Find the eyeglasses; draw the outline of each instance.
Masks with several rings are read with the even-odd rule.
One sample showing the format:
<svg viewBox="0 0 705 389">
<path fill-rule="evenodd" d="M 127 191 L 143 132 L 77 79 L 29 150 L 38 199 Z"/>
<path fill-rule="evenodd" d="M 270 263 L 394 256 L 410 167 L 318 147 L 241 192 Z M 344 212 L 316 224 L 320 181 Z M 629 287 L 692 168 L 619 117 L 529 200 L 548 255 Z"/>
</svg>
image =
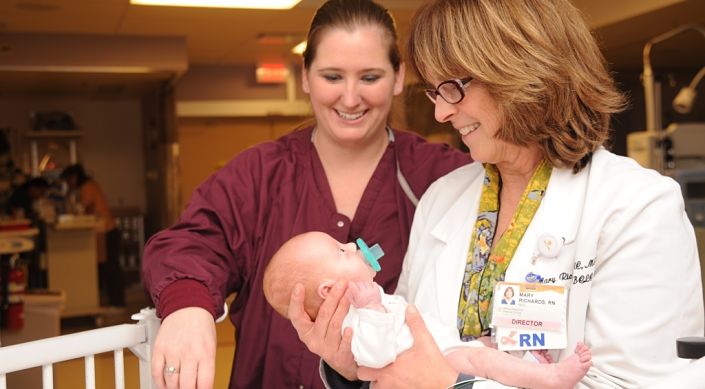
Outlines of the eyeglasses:
<svg viewBox="0 0 705 389">
<path fill-rule="evenodd" d="M 453 79 L 442 82 L 434 89 L 425 89 L 425 94 L 435 105 L 437 96 L 439 96 L 449 104 L 457 104 L 461 102 L 465 96 L 465 88 L 471 84 L 472 77 L 469 77 L 461 79 Z"/>
</svg>

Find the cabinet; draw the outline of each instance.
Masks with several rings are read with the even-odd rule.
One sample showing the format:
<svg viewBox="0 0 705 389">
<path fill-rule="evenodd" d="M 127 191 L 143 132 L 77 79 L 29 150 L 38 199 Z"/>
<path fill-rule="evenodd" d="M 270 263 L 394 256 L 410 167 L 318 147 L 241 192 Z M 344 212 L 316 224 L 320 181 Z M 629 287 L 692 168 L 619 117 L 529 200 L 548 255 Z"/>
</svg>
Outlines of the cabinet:
<svg viewBox="0 0 705 389">
<path fill-rule="evenodd" d="M 48 285 L 51 290 L 63 290 L 66 297 L 62 317 L 83 316 L 90 316 L 102 313 L 99 302 L 96 238 L 97 221 L 86 220 L 73 222 L 59 223 L 49 227 L 47 233 Z"/>
</svg>

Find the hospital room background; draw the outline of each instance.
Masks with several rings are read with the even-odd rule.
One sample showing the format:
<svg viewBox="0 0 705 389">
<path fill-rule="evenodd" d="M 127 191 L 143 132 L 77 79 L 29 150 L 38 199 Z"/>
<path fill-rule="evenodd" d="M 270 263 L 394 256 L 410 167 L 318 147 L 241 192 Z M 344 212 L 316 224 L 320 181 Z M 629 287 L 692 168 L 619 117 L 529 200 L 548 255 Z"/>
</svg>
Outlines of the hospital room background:
<svg viewBox="0 0 705 389">
<path fill-rule="evenodd" d="M 0 279 L 3 317 L 0 342 L 2 346 L 134 322 L 131 316 L 150 304 L 141 287 L 140 265 L 144 241 L 176 219 L 196 186 L 238 152 L 254 144 L 279 137 L 310 117 L 311 111 L 300 85 L 301 58 L 295 49 L 304 39 L 312 14 L 323 1 L 303 0 L 288 10 L 231 9 L 136 5 L 127 0 L 0 0 L 0 205 L 3 210 L 15 190 L 32 177 L 43 177 L 50 187 L 40 206 L 46 227 L 41 229 L 22 215 L 0 216 Z M 572 0 L 585 16 L 601 46 L 619 86 L 629 98 L 628 109 L 614 118 L 611 149 L 674 178 L 681 186 L 688 215 L 696 231 L 701 262 L 705 256 L 705 80 L 705 0 Z M 95 231 L 95 219 L 74 205 L 59 177 L 64 167 L 80 162 L 103 189 L 122 236 L 120 262 L 127 281 L 126 307 L 111 307 L 97 285 L 96 262 L 104 253 Z M 395 100 L 391 121 L 394 127 L 412 130 L 429 139 L 461 147 L 456 131 L 435 122 L 421 82 L 408 74 L 404 93 Z M 232 325 L 226 320 L 218 324 L 216 387 L 226 387 L 235 344 Z M 74 359 L 53 365 L 54 388 L 84 387 L 84 359 Z M 403 43 L 412 13 L 424 0 L 379 0 L 394 14 Z M 99 388 L 115 388 L 113 354 L 96 354 L 94 374 Z M 8 388 L 40 388 L 43 371 L 39 367 L 7 375 Z M 125 388 L 139 387 L 138 357 L 125 352 Z"/>
</svg>

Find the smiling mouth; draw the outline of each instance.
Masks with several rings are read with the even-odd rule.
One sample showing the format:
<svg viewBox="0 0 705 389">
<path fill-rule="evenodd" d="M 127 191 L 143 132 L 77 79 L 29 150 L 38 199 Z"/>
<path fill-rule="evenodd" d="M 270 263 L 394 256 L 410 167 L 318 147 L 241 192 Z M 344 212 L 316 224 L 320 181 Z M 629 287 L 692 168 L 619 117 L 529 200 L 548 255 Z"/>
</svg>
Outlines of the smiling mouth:
<svg viewBox="0 0 705 389">
<path fill-rule="evenodd" d="M 358 119 L 363 116 L 366 112 L 367 111 L 363 111 L 355 113 L 347 113 L 340 111 L 336 110 L 336 112 L 342 119 L 350 121 Z"/>
<path fill-rule="evenodd" d="M 477 122 L 467 126 L 463 127 L 459 129 L 458 128 L 459 133 L 463 136 L 467 135 L 476 130 L 480 127 L 480 123 L 477 123 Z"/>
</svg>

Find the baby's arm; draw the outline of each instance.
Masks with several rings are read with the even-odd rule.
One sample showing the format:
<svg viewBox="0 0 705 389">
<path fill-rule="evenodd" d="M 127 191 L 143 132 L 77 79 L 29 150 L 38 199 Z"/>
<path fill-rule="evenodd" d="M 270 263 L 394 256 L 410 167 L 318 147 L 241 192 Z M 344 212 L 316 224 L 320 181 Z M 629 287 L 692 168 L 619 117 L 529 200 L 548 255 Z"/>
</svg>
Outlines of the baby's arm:
<svg viewBox="0 0 705 389">
<path fill-rule="evenodd" d="M 413 341 L 408 329 L 405 325 L 405 314 L 406 303 L 399 296 L 386 296 L 382 294 L 381 289 L 377 284 L 372 283 L 361 285 L 350 281 L 348 290 L 351 308 L 343 324 L 343 328 L 349 327 L 353 329 L 353 335 L 350 347 L 353 355 L 358 365 L 376 368 L 380 368 L 394 361 L 400 352 L 410 347 Z M 370 286 L 378 291 L 374 293 L 363 286 Z"/>
<path fill-rule="evenodd" d="M 347 289 L 346 296 L 354 307 L 360 309 L 362 308 L 367 309 L 371 309 L 380 312 L 387 312 L 381 302 L 381 292 L 379 287 L 373 282 L 350 282 Z"/>
</svg>

